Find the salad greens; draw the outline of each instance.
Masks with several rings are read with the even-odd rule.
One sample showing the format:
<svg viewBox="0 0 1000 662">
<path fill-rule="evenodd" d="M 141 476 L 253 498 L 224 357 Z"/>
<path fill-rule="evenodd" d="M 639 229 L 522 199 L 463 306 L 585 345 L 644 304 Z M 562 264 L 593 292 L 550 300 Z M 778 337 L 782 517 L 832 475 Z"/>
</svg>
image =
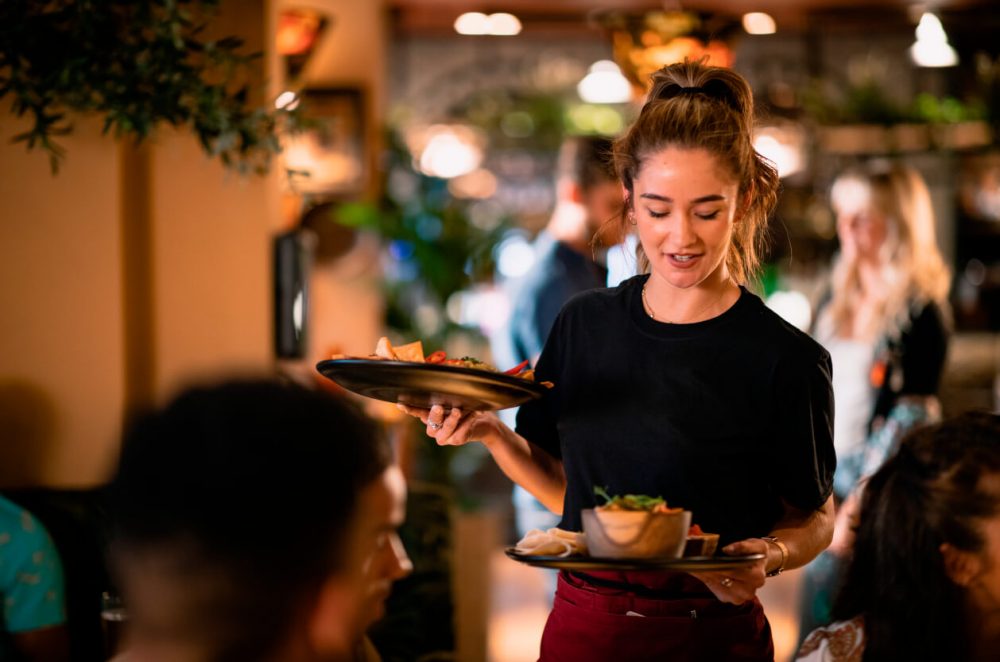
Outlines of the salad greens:
<svg viewBox="0 0 1000 662">
<path fill-rule="evenodd" d="M 600 486 L 594 486 L 594 493 L 595 495 L 604 499 L 605 503 L 599 507 L 613 510 L 646 511 L 663 510 L 667 509 L 666 501 L 661 497 L 653 497 L 646 495 L 638 495 L 630 494 L 610 496 L 605 488 Z"/>
</svg>

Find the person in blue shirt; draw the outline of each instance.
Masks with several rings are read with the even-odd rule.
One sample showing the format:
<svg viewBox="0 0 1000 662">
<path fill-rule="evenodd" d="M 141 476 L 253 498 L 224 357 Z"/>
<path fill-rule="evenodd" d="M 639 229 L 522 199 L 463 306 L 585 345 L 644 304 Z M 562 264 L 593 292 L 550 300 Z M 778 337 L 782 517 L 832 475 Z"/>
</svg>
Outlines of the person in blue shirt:
<svg viewBox="0 0 1000 662">
<path fill-rule="evenodd" d="M 492 348 L 496 365 L 516 365 L 525 360 L 536 361 L 557 315 L 565 302 L 575 294 L 606 285 L 606 268 L 596 260 L 593 239 L 603 224 L 620 212 L 623 201 L 622 189 L 615 176 L 610 161 L 612 140 L 595 136 L 573 136 L 564 142 L 558 155 L 556 182 L 556 205 L 546 226 L 537 236 L 534 243 L 535 262 L 524 277 L 510 284 L 512 305 L 511 315 L 501 337 L 494 340 Z"/>
<path fill-rule="evenodd" d="M 573 136 L 564 141 L 559 151 L 555 184 L 556 204 L 548 223 L 536 238 L 534 244 L 535 262 L 523 278 L 508 284 L 511 300 L 511 313 L 507 323 L 490 342 L 495 365 L 509 367 L 528 361 L 534 366 L 562 305 L 575 294 L 604 286 L 607 273 L 605 267 L 596 260 L 593 239 L 605 222 L 619 213 L 623 202 L 622 190 L 611 165 L 612 140 L 597 136 Z M 556 526 L 560 518 L 549 511 L 524 489 L 515 485 L 512 491 L 518 532 L 522 536 L 530 529 L 546 529 Z M 513 427 L 516 408 L 500 412 L 501 419 Z"/>
<path fill-rule="evenodd" d="M 0 620 L 0 659 L 59 661 L 69 659 L 69 641 L 66 626 L 65 602 L 62 566 L 57 552 L 46 530 L 32 514 L 0 495 L 0 598 L 3 602 L 2 620 Z"/>
</svg>

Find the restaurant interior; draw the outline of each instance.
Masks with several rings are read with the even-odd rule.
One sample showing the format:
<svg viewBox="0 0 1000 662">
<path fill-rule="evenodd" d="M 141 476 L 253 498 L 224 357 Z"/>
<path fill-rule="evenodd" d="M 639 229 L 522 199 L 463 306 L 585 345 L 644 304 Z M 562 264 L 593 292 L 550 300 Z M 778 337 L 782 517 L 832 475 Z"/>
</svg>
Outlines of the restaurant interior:
<svg viewBox="0 0 1000 662">
<path fill-rule="evenodd" d="M 82 641 L 104 654 L 88 611 L 112 587 L 102 556 L 97 495 L 116 465 L 121 433 L 133 413 L 164 402 L 185 385 L 232 375 L 279 374 L 358 402 L 387 429 L 411 489 L 404 538 L 416 571 L 396 586 L 386 617 L 370 634 L 385 660 L 533 661 L 550 603 L 548 571 L 507 560 L 503 549 L 516 541 L 509 483 L 479 444 L 441 449 L 391 403 L 356 396 L 318 373 L 316 364 L 334 355 L 369 356 L 383 335 L 397 345 L 420 339 L 425 350 L 492 361 L 490 338 L 506 325 L 513 304 L 504 285 L 532 268 L 534 238 L 545 225 L 555 200 L 554 171 L 559 144 L 570 135 L 617 136 L 638 114 L 651 71 L 686 58 L 731 67 L 750 81 L 760 113 L 754 146 L 777 165 L 782 185 L 758 293 L 789 323 L 807 330 L 839 247 L 829 185 L 843 169 L 868 161 L 902 161 L 918 169 L 931 189 L 939 247 L 953 277 L 949 296 L 953 329 L 939 396 L 944 416 L 1000 408 L 1000 41 L 1000 7 L 992 0 L 495 0 L 235 0 L 150 3 L 146 13 L 115 0 L 112 14 L 149 40 L 166 39 L 204 19 L 206 28 L 184 43 L 212 44 L 160 79 L 145 78 L 134 40 L 100 39 L 101 21 L 83 12 L 65 22 L 25 21 L 0 57 L 0 427 L 0 489 L 28 505 L 46 523 L 61 553 Z M 791 660 L 798 639 L 796 570 L 769 581 L 761 597 L 774 631 L 777 660 Z M 168 14 L 176 4 L 196 17 L 191 24 Z M 7 23 L 17 8 L 0 9 L 0 23 Z"/>
</svg>

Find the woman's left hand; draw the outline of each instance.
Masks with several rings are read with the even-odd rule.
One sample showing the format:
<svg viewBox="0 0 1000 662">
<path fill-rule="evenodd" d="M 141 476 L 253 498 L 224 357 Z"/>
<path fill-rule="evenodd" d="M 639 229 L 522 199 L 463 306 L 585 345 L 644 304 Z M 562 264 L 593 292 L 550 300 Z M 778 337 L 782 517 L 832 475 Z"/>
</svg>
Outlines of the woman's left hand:
<svg viewBox="0 0 1000 662">
<path fill-rule="evenodd" d="M 704 583 L 721 602 L 740 604 L 754 599 L 757 590 L 764 585 L 766 578 L 766 566 L 770 544 L 763 539 L 755 538 L 732 543 L 721 550 L 724 555 L 764 554 L 764 558 L 747 565 L 727 570 L 692 572 L 690 574 Z"/>
</svg>

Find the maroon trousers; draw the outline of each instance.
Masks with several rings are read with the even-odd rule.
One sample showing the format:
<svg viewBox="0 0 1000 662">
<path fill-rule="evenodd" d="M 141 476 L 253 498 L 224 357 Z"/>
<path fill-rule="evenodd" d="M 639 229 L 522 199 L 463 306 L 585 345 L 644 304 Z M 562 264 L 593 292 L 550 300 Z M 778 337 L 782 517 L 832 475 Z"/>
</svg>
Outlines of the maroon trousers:
<svg viewBox="0 0 1000 662">
<path fill-rule="evenodd" d="M 553 608 L 542 635 L 540 662 L 687 662 L 743 661 L 766 662 L 775 659 L 770 627 L 758 600 L 739 605 L 722 603 L 699 581 L 683 573 L 590 573 L 583 575 L 560 572 Z"/>
</svg>

